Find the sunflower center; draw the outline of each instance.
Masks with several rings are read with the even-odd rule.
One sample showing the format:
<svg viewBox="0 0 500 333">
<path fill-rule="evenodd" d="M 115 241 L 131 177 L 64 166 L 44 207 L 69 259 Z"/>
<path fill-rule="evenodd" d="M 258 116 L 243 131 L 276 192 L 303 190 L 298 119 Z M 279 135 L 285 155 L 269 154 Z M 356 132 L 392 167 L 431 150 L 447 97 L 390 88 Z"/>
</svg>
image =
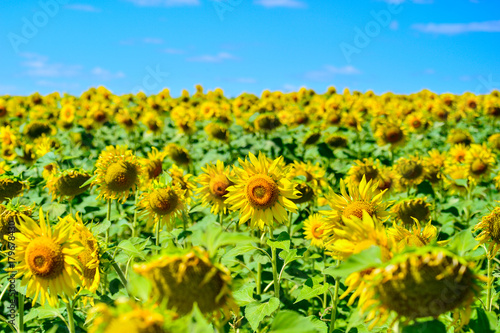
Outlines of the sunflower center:
<svg viewBox="0 0 500 333">
<path fill-rule="evenodd" d="M 376 212 L 372 203 L 360 200 L 361 201 L 354 201 L 348 204 L 342 213 L 342 216 L 349 218 L 352 216 L 355 216 L 361 219 L 362 219 L 363 215 L 363 211 L 366 211 L 371 217 Z"/>
<path fill-rule="evenodd" d="M 149 204 L 152 210 L 157 214 L 161 216 L 166 215 L 174 211 L 178 203 L 178 197 L 174 190 L 168 189 L 157 189 L 150 194 Z"/>
<path fill-rule="evenodd" d="M 211 194 L 221 199 L 228 193 L 227 189 L 231 184 L 231 182 L 224 176 L 217 176 L 213 178 L 212 178 L 209 184 Z"/>
<path fill-rule="evenodd" d="M 304 203 L 309 201 L 313 198 L 314 194 L 314 190 L 308 185 L 304 183 L 301 183 L 296 186 L 296 188 L 299 192 L 301 196 L 302 197 L 295 199 L 291 199 L 293 202 L 298 203 Z"/>
<path fill-rule="evenodd" d="M 86 191 L 90 186 L 90 184 L 86 186 L 81 187 L 89 178 L 90 180 L 90 175 L 79 173 L 71 174 L 62 176 L 57 182 L 56 186 L 63 196 L 75 196 Z"/>
<path fill-rule="evenodd" d="M 491 237 L 497 244 L 500 243 L 500 214 L 497 212 L 490 216 L 489 227 L 490 231 L 490 235 Z"/>
<path fill-rule="evenodd" d="M 412 127 L 415 128 L 420 128 L 421 126 L 421 121 L 417 119 L 414 119 L 412 122 Z"/>
<path fill-rule="evenodd" d="M 136 182 L 138 177 L 138 171 L 137 166 L 132 163 L 124 161 L 125 162 L 117 162 L 110 165 L 106 172 L 105 181 L 108 186 L 110 190 L 118 192 L 128 191 Z"/>
<path fill-rule="evenodd" d="M 162 162 L 159 160 L 153 160 L 148 164 L 147 169 L 148 175 L 150 179 L 154 179 L 158 177 L 162 172 Z"/>
<path fill-rule="evenodd" d="M 26 261 L 31 271 L 35 276 L 47 279 L 53 279 L 59 277 L 63 271 L 64 267 L 64 257 L 60 245 L 56 244 L 51 238 L 41 236 L 35 239 L 29 244 L 26 250 Z"/>
<path fill-rule="evenodd" d="M 400 128 L 395 127 L 387 130 L 386 134 L 386 138 L 387 142 L 391 143 L 395 143 L 401 140 L 403 135 L 403 134 Z"/>
<path fill-rule="evenodd" d="M 477 175 L 480 175 L 486 172 L 488 165 L 482 161 L 480 160 L 475 160 L 471 165 L 471 169 L 470 167 L 471 172 Z"/>
<path fill-rule="evenodd" d="M 320 225 L 314 225 L 311 230 L 312 236 L 316 239 L 321 239 L 322 237 L 323 231 L 324 230 L 320 229 Z"/>
<path fill-rule="evenodd" d="M 261 209 L 265 209 L 273 206 L 278 199 L 279 195 L 279 190 L 278 186 L 274 180 L 270 177 L 265 175 L 253 175 L 249 180 L 246 186 L 246 196 L 251 205 L 255 208 Z"/>
<path fill-rule="evenodd" d="M 401 171 L 402 176 L 406 179 L 415 179 L 421 176 L 423 172 L 423 166 L 418 163 L 414 161 L 410 161 L 406 163 L 408 164 L 403 165 Z"/>
</svg>

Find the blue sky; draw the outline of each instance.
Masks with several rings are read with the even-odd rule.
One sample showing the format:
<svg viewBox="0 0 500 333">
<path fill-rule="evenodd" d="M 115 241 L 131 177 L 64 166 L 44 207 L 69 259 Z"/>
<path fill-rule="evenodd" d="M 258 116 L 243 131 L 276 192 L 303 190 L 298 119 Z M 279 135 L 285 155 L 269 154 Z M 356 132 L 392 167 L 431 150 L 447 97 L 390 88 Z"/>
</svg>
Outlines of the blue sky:
<svg viewBox="0 0 500 333">
<path fill-rule="evenodd" d="M 361 1 L 319 0 L 62 0 L 3 0 L 0 5 L 0 94 L 25 95 L 38 91 L 43 94 L 55 91 L 78 94 L 93 86 L 104 85 L 117 95 L 142 90 L 151 95 L 168 86 L 173 96 L 178 96 L 183 88 L 193 92 L 195 84 L 201 84 L 207 89 L 221 88 L 231 97 L 244 91 L 259 94 L 265 89 L 285 91 L 296 90 L 303 86 L 324 92 L 328 86 L 364 91 L 410 93 L 426 88 L 439 93 L 447 92 L 460 93 L 467 91 L 486 93 L 493 89 L 500 89 L 500 2 L 496 0 L 367 0 Z"/>
</svg>

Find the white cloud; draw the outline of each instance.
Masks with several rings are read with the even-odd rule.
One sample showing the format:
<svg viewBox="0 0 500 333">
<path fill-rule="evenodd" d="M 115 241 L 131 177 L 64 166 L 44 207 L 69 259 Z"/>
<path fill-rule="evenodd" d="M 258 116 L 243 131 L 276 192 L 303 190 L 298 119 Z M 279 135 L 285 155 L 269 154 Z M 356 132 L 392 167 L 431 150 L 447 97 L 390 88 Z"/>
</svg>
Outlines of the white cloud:
<svg viewBox="0 0 500 333">
<path fill-rule="evenodd" d="M 254 4 L 263 6 L 269 8 L 279 7 L 296 8 L 305 8 L 308 6 L 303 1 L 295 0 L 254 0 Z"/>
<path fill-rule="evenodd" d="M 187 61 L 195 62 L 199 62 L 214 63 L 221 62 L 225 60 L 232 60 L 237 58 L 233 56 L 233 55 L 226 52 L 221 52 L 216 55 L 204 55 L 188 58 Z"/>
<path fill-rule="evenodd" d="M 327 65 L 322 70 L 310 71 L 305 74 L 305 78 L 310 80 L 319 81 L 327 80 L 336 75 L 356 75 L 362 73 L 354 67 L 349 65 L 342 67 L 338 67 Z"/>
<path fill-rule="evenodd" d="M 183 54 L 184 52 L 183 50 L 172 48 L 166 48 L 168 49 L 164 49 L 162 52 L 169 54 Z"/>
<path fill-rule="evenodd" d="M 68 4 L 70 5 L 65 5 L 64 8 L 72 10 L 82 11 L 89 12 L 101 12 L 101 10 L 91 5 L 85 4 Z"/>
<path fill-rule="evenodd" d="M 119 71 L 115 73 L 112 73 L 111 71 L 98 67 L 94 67 L 96 68 L 92 69 L 91 74 L 101 80 L 109 80 L 113 79 L 122 78 L 126 76 L 123 72 Z"/>
<path fill-rule="evenodd" d="M 389 26 L 390 29 L 393 30 L 398 30 L 399 28 L 399 22 L 395 20 L 391 22 Z"/>
<path fill-rule="evenodd" d="M 142 40 L 142 42 L 148 44 L 161 44 L 163 43 L 163 39 L 159 38 L 149 37 L 147 37 Z"/>
<path fill-rule="evenodd" d="M 125 0 L 132 3 L 138 6 L 145 7 L 162 7 L 183 6 L 195 6 L 200 4 L 200 0 Z"/>
<path fill-rule="evenodd" d="M 20 55 L 27 60 L 20 64 L 27 69 L 23 74 L 33 77 L 71 77 L 79 75 L 81 71 L 82 67 L 81 65 L 68 65 L 60 63 L 50 63 L 47 57 L 40 55 L 32 53 L 24 53 Z"/>
<path fill-rule="evenodd" d="M 453 35 L 471 32 L 500 32 L 500 20 L 495 21 L 474 22 L 468 23 L 439 23 L 417 24 L 412 25 L 412 28 L 418 31 L 425 33 L 442 34 Z"/>
</svg>

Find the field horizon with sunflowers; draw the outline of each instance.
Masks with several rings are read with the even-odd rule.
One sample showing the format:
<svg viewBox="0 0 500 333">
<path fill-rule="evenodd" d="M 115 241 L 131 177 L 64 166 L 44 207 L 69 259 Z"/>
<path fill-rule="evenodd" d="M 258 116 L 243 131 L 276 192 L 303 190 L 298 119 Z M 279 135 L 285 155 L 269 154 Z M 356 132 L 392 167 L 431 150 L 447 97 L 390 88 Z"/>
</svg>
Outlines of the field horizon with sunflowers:
<svg viewBox="0 0 500 333">
<path fill-rule="evenodd" d="M 2 250 L 0 265 L 0 332 L 135 332 L 139 333 L 194 332 L 295 332 L 299 333 L 366 332 L 498 332 L 498 251 L 500 247 L 500 165 L 500 91 L 484 94 L 437 94 L 427 90 L 408 95 L 329 89 L 323 94 L 305 88 L 289 93 L 265 91 L 260 96 L 244 93 L 231 99 L 220 89 L 206 91 L 199 84 L 192 95 L 186 89 L 176 98 L 166 88 L 155 95 L 138 94 L 115 95 L 104 87 L 91 88 L 80 96 L 60 95 L 0 96 L 0 231 Z"/>
</svg>

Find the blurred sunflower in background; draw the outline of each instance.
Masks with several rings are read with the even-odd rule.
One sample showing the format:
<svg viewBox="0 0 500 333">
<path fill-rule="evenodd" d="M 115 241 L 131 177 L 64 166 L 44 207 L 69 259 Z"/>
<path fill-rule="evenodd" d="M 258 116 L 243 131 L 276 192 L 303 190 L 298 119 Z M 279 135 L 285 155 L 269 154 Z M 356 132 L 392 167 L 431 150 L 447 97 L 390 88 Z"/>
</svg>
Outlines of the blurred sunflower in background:
<svg viewBox="0 0 500 333">
<path fill-rule="evenodd" d="M 394 165 L 394 169 L 398 177 L 398 184 L 399 188 L 403 190 L 411 188 L 416 186 L 423 182 L 425 178 L 425 166 L 422 160 L 419 156 L 413 156 L 409 158 L 403 157 L 397 160 L 396 164 Z"/>
<path fill-rule="evenodd" d="M 323 227 L 325 223 L 324 217 L 319 214 L 310 214 L 304 222 L 304 233 L 305 239 L 311 240 L 311 245 L 319 248 L 323 248 Z"/>
<path fill-rule="evenodd" d="M 90 188 L 91 184 L 89 184 L 82 186 L 85 183 L 91 178 L 91 174 L 85 171 L 78 169 L 70 169 L 55 173 L 49 173 L 46 186 L 49 190 L 49 193 L 52 194 L 53 199 L 58 199 L 65 198 L 70 200 L 76 196 L 84 192 Z"/>
<path fill-rule="evenodd" d="M 150 152 L 147 153 L 147 158 L 143 158 L 141 161 L 144 166 L 144 171 L 145 177 L 148 183 L 157 178 L 162 174 L 163 170 L 163 161 L 166 156 L 166 152 L 159 152 L 156 147 L 152 147 Z"/>
<path fill-rule="evenodd" d="M 150 228 L 154 224 L 158 223 L 162 226 L 166 226 L 169 231 L 173 229 L 175 218 L 184 212 L 186 208 L 185 190 L 181 189 L 178 185 L 172 184 L 164 184 L 154 180 L 148 191 L 144 192 L 139 200 L 138 205 L 144 215 L 147 216 L 147 224 Z"/>
<path fill-rule="evenodd" d="M 228 178 L 233 176 L 229 166 L 224 167 L 224 163 L 218 159 L 215 165 L 211 163 L 202 168 L 203 173 L 199 175 L 197 181 L 202 186 L 196 189 L 196 193 L 201 195 L 202 206 L 210 207 L 213 214 L 220 214 L 218 213 L 226 214 L 227 212 L 228 206 L 225 195 L 229 193 L 227 190 L 229 186 L 233 186 L 233 182 Z"/>
<path fill-rule="evenodd" d="M 469 180 L 474 183 L 481 181 L 488 181 L 494 165 L 496 161 L 496 155 L 491 152 L 489 148 L 485 144 L 481 145 L 476 144 L 472 144 L 466 154 L 464 159 L 464 163 L 467 169 L 467 176 Z"/>
<path fill-rule="evenodd" d="M 500 248 L 500 207 L 496 207 L 487 215 L 482 217 L 481 221 L 473 227 L 473 232 L 480 231 L 480 233 L 476 236 L 476 240 L 480 242 L 478 246 L 489 243 L 488 254 L 488 258 L 494 258 L 498 252 Z"/>
<path fill-rule="evenodd" d="M 288 178 L 289 167 L 286 166 L 282 156 L 273 161 L 269 160 L 264 154 L 259 153 L 258 157 L 249 152 L 249 160 L 245 160 L 239 159 L 240 168 L 234 168 L 235 176 L 229 179 L 235 184 L 227 188 L 228 193 L 226 201 L 231 210 L 236 210 L 240 212 L 239 219 L 239 223 L 242 224 L 250 220 L 250 227 L 264 230 L 266 226 L 274 227 L 276 223 L 281 224 L 285 223 L 288 219 L 287 210 L 293 212 L 297 212 L 297 205 L 290 200 L 299 198 L 298 192 L 293 184 Z"/>
<path fill-rule="evenodd" d="M 98 198 L 102 198 L 106 200 L 110 200 L 114 199 L 123 202 L 127 199 L 131 192 L 135 192 L 141 181 L 143 174 L 143 168 L 134 154 L 124 146 L 109 146 L 100 154 L 96 164 L 95 179 L 92 184 L 96 186 L 99 193 Z"/>
<path fill-rule="evenodd" d="M 231 275 L 225 267 L 212 263 L 206 251 L 196 247 L 185 253 L 162 255 L 147 263 L 134 266 L 135 271 L 147 278 L 152 284 L 151 299 L 182 316 L 188 314 L 196 303 L 202 313 L 209 317 L 221 318 L 223 314 L 229 320 L 231 311 L 237 313 L 239 309 L 233 299 L 231 289 Z"/>
<path fill-rule="evenodd" d="M 4 174 L 0 176 L 0 203 L 9 199 L 19 196 L 25 189 L 29 188 L 29 184 L 23 181 L 18 177 L 11 175 Z"/>
</svg>

